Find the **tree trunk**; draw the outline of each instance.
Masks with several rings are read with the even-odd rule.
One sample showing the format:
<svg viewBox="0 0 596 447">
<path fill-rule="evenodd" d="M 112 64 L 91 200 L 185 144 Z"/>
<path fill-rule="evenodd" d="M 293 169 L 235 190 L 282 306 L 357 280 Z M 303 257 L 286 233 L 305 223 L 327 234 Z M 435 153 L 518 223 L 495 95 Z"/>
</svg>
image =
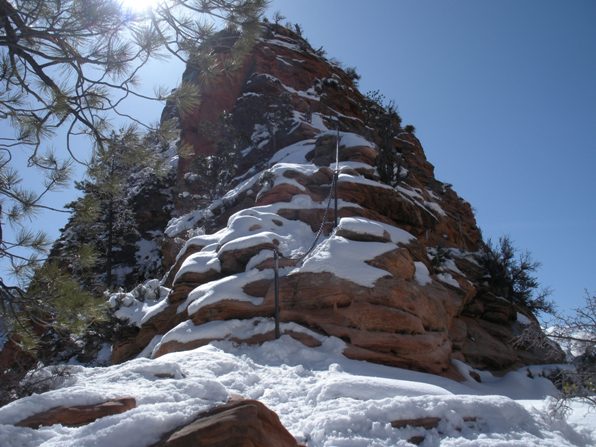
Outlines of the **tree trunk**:
<svg viewBox="0 0 596 447">
<path fill-rule="evenodd" d="M 109 290 L 112 285 L 112 259 L 113 237 L 114 218 L 113 211 L 113 201 L 111 198 L 108 205 L 107 230 L 106 262 L 106 285 Z"/>
</svg>

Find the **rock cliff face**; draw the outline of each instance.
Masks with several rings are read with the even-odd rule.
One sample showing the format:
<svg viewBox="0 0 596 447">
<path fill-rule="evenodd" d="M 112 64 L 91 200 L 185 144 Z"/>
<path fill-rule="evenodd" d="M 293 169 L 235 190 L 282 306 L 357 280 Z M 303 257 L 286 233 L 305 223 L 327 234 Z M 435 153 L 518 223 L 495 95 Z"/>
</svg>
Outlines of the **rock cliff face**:
<svg viewBox="0 0 596 447">
<path fill-rule="evenodd" d="M 166 226 L 162 254 L 166 274 L 161 283 L 143 284 L 130 293 L 112 295 L 111 303 L 117 315 L 137 326 L 134 335 L 114 345 L 112 361 L 119 362 L 141 353 L 155 357 L 173 351 L 188 349 L 221 339 L 255 344 L 274 337 L 275 294 L 275 266 L 277 262 L 280 332 L 309 345 L 319 345 L 323 336 L 334 336 L 343 339 L 347 357 L 449 375 L 453 360 L 462 360 L 476 367 L 502 370 L 522 363 L 555 361 L 558 351 L 523 351 L 511 342 L 525 327 L 514 305 L 483 288 L 483 271 L 477 260 L 483 243 L 470 206 L 447 185 L 437 180 L 418 139 L 401 127 L 399 119 L 375 100 L 361 95 L 348 72 L 315 52 L 305 40 L 282 27 L 267 23 L 257 44 L 238 70 L 201 86 L 201 104 L 182 114 L 170 103 L 166 114 L 180 118 L 183 155 L 178 162 L 175 199 L 178 216 Z M 214 164 L 223 140 L 206 131 L 227 113 L 238 145 L 232 180 L 223 185 L 223 194 L 207 197 L 196 160 Z M 200 82 L 196 68 L 185 73 L 186 82 Z M 227 56 L 225 47 L 216 51 L 215 57 L 222 62 Z M 389 167 L 390 181 L 382 177 Z"/>
</svg>

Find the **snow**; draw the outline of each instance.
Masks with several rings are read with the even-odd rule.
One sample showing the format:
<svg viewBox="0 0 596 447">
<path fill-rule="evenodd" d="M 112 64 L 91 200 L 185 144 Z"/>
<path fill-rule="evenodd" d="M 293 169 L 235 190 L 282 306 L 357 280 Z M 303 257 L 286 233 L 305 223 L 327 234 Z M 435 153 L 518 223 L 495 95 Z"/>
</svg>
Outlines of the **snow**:
<svg viewBox="0 0 596 447">
<path fill-rule="evenodd" d="M 313 113 L 312 115 L 311 122 L 310 124 L 316 129 L 321 131 L 324 132 L 329 130 L 327 126 L 325 124 L 323 120 L 324 116 L 318 113 Z"/>
<path fill-rule="evenodd" d="M 304 140 L 286 147 L 276 152 L 270 160 L 270 163 L 276 163 L 280 162 L 289 163 L 309 163 L 306 159 L 306 155 L 314 149 L 315 140 Z"/>
<path fill-rule="evenodd" d="M 215 339 L 222 340 L 226 338 L 244 339 L 274 331 L 275 325 L 274 320 L 267 318 L 258 317 L 256 318 L 240 320 L 236 319 L 217 321 L 212 321 L 196 326 L 190 320 L 183 322 L 167 333 L 153 349 L 153 353 L 157 352 L 163 344 L 172 341 L 176 341 L 182 343 L 187 343 L 199 340 L 210 340 Z M 299 332 L 307 334 L 316 339 L 320 338 L 319 335 L 295 323 L 280 323 L 280 332 L 288 331 Z"/>
<path fill-rule="evenodd" d="M 314 233 L 309 225 L 301 221 L 285 219 L 277 214 L 278 208 L 292 208 L 298 204 L 303 204 L 305 208 L 321 208 L 325 205 L 311 201 L 309 196 L 298 195 L 293 197 L 292 202 L 279 203 L 242 210 L 229 217 L 227 229 L 220 234 L 219 245 L 219 253 L 234 249 L 242 249 L 264 243 L 271 244 L 274 239 L 278 241 L 278 250 L 284 255 L 290 257 L 302 252 L 303 248 L 310 246 L 314 237 Z"/>
<path fill-rule="evenodd" d="M 102 366 L 109 365 L 111 361 L 112 347 L 109 343 L 103 343 L 96 357 L 95 363 L 98 365 Z"/>
<path fill-rule="evenodd" d="M 294 66 L 283 57 L 278 55 L 277 57 L 276 55 L 276 60 L 277 60 L 290 67 Z"/>
<path fill-rule="evenodd" d="M 151 240 L 143 239 L 138 240 L 135 244 L 136 246 L 136 250 L 135 257 L 138 268 L 144 271 L 149 271 L 155 268 L 161 264 L 160 247 L 158 243 L 157 234 L 155 234 L 156 238 Z"/>
<path fill-rule="evenodd" d="M 406 441 L 417 434 L 425 436 L 422 446 L 539 447 L 562 447 L 594 445 L 596 432 L 596 415 L 581 403 L 572 403 L 573 411 L 567 420 L 549 415 L 547 411 L 554 388 L 543 378 L 532 378 L 518 370 L 497 378 L 483 372 L 482 384 L 472 380 L 457 382 L 442 377 L 348 359 L 341 354 L 345 344 L 337 338 L 319 337 L 323 344 L 317 348 L 308 348 L 284 334 L 280 339 L 257 346 L 239 345 L 230 341 L 215 342 L 190 351 L 172 353 L 152 360 L 143 358 L 104 368 L 71 367 L 71 376 L 57 389 L 18 400 L 0 409 L 0 445 L 7 447 L 59 446 L 144 447 L 156 442 L 162 434 L 191 421 L 200 413 L 223 403 L 233 394 L 259 400 L 278 414 L 283 424 L 299 441 L 309 447 L 365 447 L 412 446 Z M 11 425 L 24 418 L 59 405 L 78 405 L 89 404 L 131 395 L 137 402 L 137 407 L 124 413 L 99 419 L 85 426 L 73 428 L 56 425 L 35 430 Z M 231 332 L 246 336 L 272 330 L 272 320 L 246 321 L 215 322 L 202 326 L 203 335 L 220 335 Z M 391 421 L 423 417 L 440 417 L 438 427 L 426 430 L 419 427 L 392 428 Z"/>
<path fill-rule="evenodd" d="M 167 305 L 167 297 L 170 291 L 168 288 L 161 286 L 159 280 L 153 278 L 138 286 L 129 293 L 119 292 L 113 293 L 109 296 L 108 303 L 109 307 L 113 310 L 116 317 L 132 325 L 140 327 L 144 323 L 154 316 L 164 310 Z"/>
<path fill-rule="evenodd" d="M 290 172 L 297 173 L 306 176 L 311 176 L 317 172 L 320 168 L 313 164 L 309 163 L 283 163 L 279 162 L 269 169 L 269 172 L 274 175 L 273 187 L 284 183 L 296 186 L 299 190 L 304 191 L 307 189 L 292 177 L 286 174 Z"/>
<path fill-rule="evenodd" d="M 387 271 L 371 266 L 365 262 L 390 251 L 396 249 L 396 245 L 392 243 L 352 241 L 340 236 L 333 236 L 323 242 L 304 260 L 303 265 L 293 270 L 289 274 L 294 274 L 308 272 L 329 272 L 340 278 L 348 280 L 365 287 L 373 287 L 376 281 L 382 277 L 391 275 Z"/>
<path fill-rule="evenodd" d="M 340 141 L 340 148 L 364 147 L 376 148 L 376 145 L 360 135 L 350 132 L 339 131 Z M 331 130 L 324 125 L 323 118 L 327 119 L 329 121 L 335 120 L 335 116 L 322 115 L 318 113 L 312 113 L 312 121 L 311 125 L 321 131 L 319 137 L 327 135 L 335 137 L 337 136 L 337 130 Z"/>
<path fill-rule="evenodd" d="M 460 287 L 459 283 L 455 280 L 451 274 L 447 273 L 440 273 L 436 275 L 438 280 L 444 283 L 456 288 L 460 288 Z"/>
<path fill-rule="evenodd" d="M 328 110 L 331 111 L 333 116 L 356 121 L 362 123 L 364 122 L 360 119 L 356 117 L 347 115 L 341 113 L 335 109 L 331 107 L 328 107 Z"/>
<path fill-rule="evenodd" d="M 301 52 L 302 51 L 300 47 L 296 44 L 280 40 L 281 39 L 267 39 L 266 42 L 274 45 L 283 47 L 297 52 Z"/>
<path fill-rule="evenodd" d="M 463 272 L 458 268 L 454 260 L 452 259 L 445 259 L 441 266 L 444 269 L 450 270 L 450 271 L 458 274 L 462 276 L 465 276 Z"/>
<path fill-rule="evenodd" d="M 327 207 L 327 201 L 319 202 L 314 201 L 309 195 L 303 194 L 295 194 L 289 202 L 279 202 L 268 205 L 265 205 L 251 208 L 252 211 L 266 211 L 272 213 L 276 213 L 280 210 L 289 209 L 323 209 Z M 339 199 L 338 202 L 338 208 L 361 208 L 358 204 Z"/>
<path fill-rule="evenodd" d="M 188 256 L 183 262 L 174 279 L 174 284 L 183 275 L 189 272 L 198 273 L 205 273 L 211 270 L 217 272 L 221 272 L 221 265 L 219 260 L 212 251 L 199 251 L 201 252 L 194 253 Z"/>
<path fill-rule="evenodd" d="M 532 322 L 528 317 L 523 314 L 519 312 L 517 312 L 517 318 L 516 318 L 519 323 L 523 325 L 528 325 L 532 324 Z"/>
<path fill-rule="evenodd" d="M 578 441 L 581 442 L 581 438 L 586 438 L 596 442 L 596 410 L 585 402 L 571 402 L 568 415 L 567 416 L 567 422 L 573 427 L 577 427 L 579 432 L 583 434 Z M 549 405 L 548 399 L 542 402 L 543 409 Z M 569 438 L 576 437 L 574 433 L 570 433 Z M 567 427 L 563 426 L 567 431 L 569 431 Z M 560 423 L 560 421 L 556 420 L 554 422 Z"/>
<path fill-rule="evenodd" d="M 382 237 L 387 233 L 391 241 L 396 244 L 407 244 L 416 238 L 405 230 L 395 227 L 391 225 L 363 218 L 347 217 L 345 218 L 341 218 L 338 225 L 338 230 L 344 230 L 359 234 L 365 234 Z"/>
<path fill-rule="evenodd" d="M 212 214 L 211 209 L 198 209 L 182 216 L 176 218 L 172 218 L 168 223 L 165 231 L 164 232 L 168 237 L 173 237 L 181 233 L 186 230 L 192 229 L 198 222 L 211 216 Z"/>
<path fill-rule="evenodd" d="M 188 315 L 192 315 L 205 306 L 219 302 L 223 300 L 230 300 L 248 302 L 258 306 L 263 302 L 263 298 L 254 297 L 243 292 L 243 287 L 247 284 L 263 279 L 272 280 L 273 276 L 272 270 L 265 270 L 261 271 L 254 269 L 247 272 L 234 275 L 230 275 L 220 279 L 203 284 L 197 287 L 190 292 L 185 302 L 180 305 L 178 310 L 180 313 L 183 309 L 187 309 Z"/>
<path fill-rule="evenodd" d="M 338 163 L 333 162 L 329 165 L 329 169 L 336 170 L 338 166 L 340 173 L 344 169 L 352 169 L 356 170 L 361 169 L 374 172 L 375 168 L 367 163 L 351 161 L 341 161 Z"/>
<path fill-rule="evenodd" d="M 233 393 L 261 401 L 278 414 L 286 428 L 306 447 L 360 447 L 411 446 L 407 439 L 424 434 L 423 446 L 464 446 L 491 447 L 595 445 L 596 441 L 596 416 L 585 404 L 573 402 L 568 421 L 547 413 L 557 389 L 540 374 L 558 365 L 528 367 L 497 377 L 454 360 L 453 365 L 467 380 L 460 382 L 428 374 L 348 359 L 342 354 L 346 344 L 338 338 L 324 336 L 295 323 L 281 323 L 281 332 L 300 332 L 322 342 L 318 348 L 308 348 L 287 335 L 259 346 L 240 345 L 238 341 L 274 331 L 274 320 L 262 317 L 239 320 L 211 321 L 197 326 L 188 319 L 164 334 L 155 336 L 135 360 L 108 367 L 68 366 L 70 373 L 51 391 L 26 397 L 0 408 L 0 447 L 59 446 L 133 447 L 153 445 L 165 433 L 194 419 L 197 415 L 228 400 Z M 174 281 L 187 273 L 221 272 L 221 254 L 275 242 L 283 256 L 298 257 L 311 245 L 315 234 L 308 224 L 278 216 L 281 209 L 325 209 L 327 200 L 316 202 L 307 194 L 294 195 L 291 201 L 249 208 L 232 214 L 225 229 L 206 236 L 198 227 L 219 208 L 230 204 L 261 182 L 263 171 L 254 173 L 209 206 L 171 220 L 165 232 L 170 238 L 185 232 L 194 233 L 178 254 L 177 261 L 193 248 L 194 252 L 184 259 Z M 367 262 L 416 239 L 408 231 L 366 218 L 343 217 L 337 229 L 377 237 L 388 242 L 355 242 L 333 233 L 324 239 L 299 267 L 280 269 L 280 273 L 326 272 L 368 288 L 390 273 Z M 258 270 L 257 266 L 273 256 L 272 249 L 262 249 L 249 260 L 244 271 L 197 286 L 177 309 L 190 315 L 226 299 L 262 306 L 264 299 L 243 293 L 244 285 L 273 278 L 272 269 Z M 85 405 L 125 396 L 135 397 L 138 407 L 121 414 L 106 417 L 81 427 L 71 428 L 56 425 L 35 430 L 12 425 L 22 419 L 60 405 Z M 139 327 L 166 308 L 169 290 L 153 279 L 127 293 L 113 293 L 108 300 L 117 317 Z M 304 191 L 304 185 L 286 175 L 291 172 L 311 177 L 319 168 L 305 159 L 317 141 L 309 138 L 281 149 L 269 160 L 272 185 L 291 184 Z M 359 169 L 374 177 L 376 168 L 364 163 L 344 161 L 328 165 L 340 171 L 339 181 L 390 189 L 389 185 L 352 173 Z M 402 184 L 396 188 L 402 196 L 436 216 L 445 216 L 438 196 L 429 190 L 424 191 Z M 219 339 L 192 351 L 177 352 L 151 359 L 166 342 L 177 341 L 181 343 Z M 391 421 L 426 417 L 441 418 L 438 427 L 426 430 L 419 427 L 393 428 Z M 334 117 L 312 112 L 310 125 L 324 134 L 336 136 L 336 132 L 326 126 L 337 117 L 356 119 L 336 112 Z M 143 239 L 137 243 L 137 260 L 148 265 L 155 261 L 156 241 Z M 460 287 L 450 272 L 463 275 L 452 259 L 445 259 L 436 278 L 447 285 Z M 340 132 L 340 146 L 376 148 L 375 144 L 354 133 Z M 425 263 L 415 262 L 415 280 L 423 286 L 433 282 Z M 265 146 L 270 136 L 265 126 L 256 126 L 251 138 L 255 146 Z M 313 89 L 302 92 L 280 83 L 286 91 L 314 102 L 320 99 Z M 280 36 L 267 43 L 302 52 L 299 45 Z M 106 344 L 101 349 L 97 363 L 107 362 L 112 348 Z M 339 200 L 338 207 L 361 208 L 356 204 Z M 175 161 L 176 142 L 165 156 Z M 530 319 L 518 313 L 517 322 L 529 325 Z M 481 379 L 480 383 L 470 378 L 473 370 Z M 292 66 L 288 59 L 278 56 L 281 63 Z"/>
<path fill-rule="evenodd" d="M 497 377 L 454 360 L 453 365 L 467 380 L 459 383 L 443 377 L 344 358 L 345 343 L 337 338 L 324 336 L 295 323 L 281 323 L 281 332 L 301 332 L 321 342 L 318 348 L 308 348 L 287 335 L 255 347 L 237 342 L 274 331 L 274 320 L 261 317 L 242 320 L 217 320 L 198 325 L 187 319 L 164 334 L 155 335 L 138 357 L 120 365 L 98 368 L 69 365 L 71 373 L 55 390 L 27 397 L 0 408 L 0 447 L 56 446 L 139 447 L 152 445 L 165 433 L 192 420 L 197 415 L 226 401 L 233 393 L 261 401 L 278 414 L 285 427 L 306 447 L 360 447 L 411 446 L 407 439 L 423 434 L 425 447 L 444 446 L 555 446 L 592 445 L 596 440 L 596 416 L 577 403 L 568 421 L 548 415 L 548 405 L 557 389 L 539 374 L 547 367 L 529 367 Z M 280 217 L 280 209 L 325 209 L 327 201 L 316 202 L 307 194 L 294 195 L 290 201 L 244 209 L 232 215 L 224 229 L 206 236 L 199 227 L 220 208 L 237 200 L 244 192 L 262 185 L 263 171 L 246 174 L 247 178 L 213 204 L 170 221 L 166 233 L 171 238 L 186 231 L 187 241 L 176 259 L 184 259 L 174 281 L 188 273 L 220 272 L 223 254 L 274 243 L 283 256 L 296 258 L 303 255 L 316 235 L 307 223 Z M 377 281 L 390 273 L 368 262 L 416 239 L 413 235 L 397 227 L 365 218 L 343 217 L 334 233 L 325 237 L 301 265 L 279 269 L 282 276 L 310 272 L 326 272 L 364 287 L 374 287 Z M 254 254 L 243 271 L 196 286 L 177 310 L 190 316 L 209 306 L 229 299 L 248 305 L 262 305 L 265 299 L 244 293 L 246 284 L 274 278 L 272 269 L 259 270 L 257 266 L 273 257 L 272 249 L 264 248 Z M 124 396 L 134 396 L 138 406 L 126 413 L 103 418 L 82 427 L 70 428 L 59 425 L 33 430 L 12 425 L 21 419 L 59 405 L 84 405 Z M 169 291 L 153 279 L 127 293 L 112 294 L 109 301 L 117 317 L 139 327 L 165 308 Z M 305 187 L 288 173 L 311 176 L 320 168 L 305 160 L 317 141 L 311 138 L 280 149 L 269 162 L 270 187 L 286 183 L 305 191 Z M 366 170 L 369 177 L 375 177 L 375 168 L 365 163 L 343 161 L 329 166 L 340 171 L 339 181 L 392 189 L 389 185 L 355 174 L 353 170 Z M 445 215 L 436 194 L 403 184 L 395 189 L 404 197 L 434 215 Z M 192 343 L 201 340 L 220 340 L 190 351 L 178 352 L 151 359 L 168 342 Z M 437 428 L 392 427 L 391 421 L 426 417 L 440 418 Z M 454 287 L 460 286 L 451 273 L 462 275 L 453 259 L 446 259 L 435 279 Z M 357 134 L 340 132 L 340 147 L 377 147 Z M 311 125 L 327 135 L 337 135 L 324 124 L 334 118 L 312 112 Z M 423 286 L 433 282 L 425 263 L 415 262 L 415 280 Z M 349 240 L 336 234 L 338 230 L 377 237 L 387 242 L 362 242 Z M 137 258 L 150 260 L 154 250 L 153 241 L 143 240 L 137 246 Z M 254 144 L 267 144 L 265 128 L 255 128 Z M 319 100 L 312 90 L 299 92 L 284 85 L 286 90 L 311 100 Z M 297 45 L 277 38 L 267 42 L 297 50 Z M 104 345 L 100 358 L 108 359 L 111 347 Z M 359 208 L 356 204 L 340 200 L 337 206 Z M 481 378 L 481 383 L 470 378 L 472 370 Z M 525 324 L 524 315 L 518 314 L 518 322 Z"/>
<path fill-rule="evenodd" d="M 184 380 L 184 374 L 179 363 L 165 360 L 157 361 L 138 359 L 120 365 L 103 368 L 92 368 L 72 367 L 71 383 L 62 388 L 16 401 L 0 409 L 0 444 L 4 447 L 26 447 L 41 446 L 45 447 L 80 446 L 117 447 L 150 445 L 158 441 L 163 433 L 173 429 L 182 423 L 189 422 L 195 415 L 225 401 L 229 395 L 224 386 L 212 378 L 204 378 L 199 381 Z M 102 418 L 79 428 L 70 428 L 57 425 L 36 429 L 18 428 L 11 425 L 28 416 L 62 405 L 86 405 L 98 403 L 106 400 L 131 395 L 136 399 L 137 407 L 123 414 Z M 166 376 L 163 380 L 157 376 Z"/>
<path fill-rule="evenodd" d="M 418 192 L 414 190 L 409 189 L 402 186 L 398 186 L 397 185 L 396 190 L 402 194 L 407 196 L 412 199 L 423 200 L 423 199 L 422 195 Z"/>
<path fill-rule="evenodd" d="M 417 188 L 413 188 L 409 186 L 404 184 L 407 187 L 401 186 L 397 186 L 395 189 L 413 203 L 420 207 L 437 219 L 437 215 L 445 217 L 447 214 L 437 202 L 425 200 L 422 194 L 422 190 Z M 426 191 L 429 193 L 429 190 Z"/>
<path fill-rule="evenodd" d="M 261 245 L 273 245 L 273 241 L 276 240 L 277 234 L 269 231 L 259 232 L 260 233 L 244 236 L 240 236 L 226 243 L 220 248 L 219 252 L 220 254 L 224 253 L 228 251 L 237 251 L 256 246 Z"/>
<path fill-rule="evenodd" d="M 369 141 L 360 135 L 358 134 L 347 132 L 340 132 L 340 147 L 344 146 L 348 148 L 353 147 L 357 147 L 362 146 L 374 148 L 375 144 Z"/>
<path fill-rule="evenodd" d="M 555 338 L 556 342 L 563 350 L 569 360 L 584 354 L 592 346 L 594 346 L 595 338 L 594 332 L 589 330 L 570 329 L 569 327 L 559 326 L 551 326 L 544 328 L 545 335 L 562 334 L 570 337 L 570 339 Z"/>
<path fill-rule="evenodd" d="M 230 202 L 237 198 L 241 194 L 249 189 L 259 180 L 260 176 L 260 172 L 254 175 L 241 183 L 237 186 L 225 194 L 222 199 L 225 203 Z"/>
<path fill-rule="evenodd" d="M 201 234 L 194 236 L 187 240 L 182 248 L 177 255 L 176 262 L 183 256 L 185 255 L 187 250 L 192 247 L 201 247 L 202 250 L 206 251 L 212 249 L 212 246 L 216 245 L 228 232 L 227 228 L 225 228 L 213 234 Z"/>
<path fill-rule="evenodd" d="M 438 203 L 430 201 L 423 201 L 424 205 L 428 208 L 429 208 L 435 213 L 442 216 L 446 216 L 447 214 L 446 213 Z"/>
<path fill-rule="evenodd" d="M 391 186 L 377 181 L 371 180 L 361 176 L 356 176 L 344 173 L 340 173 L 338 177 L 338 182 L 353 183 L 360 184 L 373 187 L 378 188 L 393 190 Z"/>
<path fill-rule="evenodd" d="M 284 89 L 290 93 L 294 94 L 303 98 L 313 101 L 320 101 L 320 96 L 318 95 L 311 89 L 304 91 L 297 90 L 289 86 L 285 85 L 282 82 Z"/>
<path fill-rule="evenodd" d="M 415 266 L 415 279 L 419 284 L 423 286 L 431 283 L 432 281 L 429 271 L 425 264 L 419 261 L 414 262 Z"/>
</svg>

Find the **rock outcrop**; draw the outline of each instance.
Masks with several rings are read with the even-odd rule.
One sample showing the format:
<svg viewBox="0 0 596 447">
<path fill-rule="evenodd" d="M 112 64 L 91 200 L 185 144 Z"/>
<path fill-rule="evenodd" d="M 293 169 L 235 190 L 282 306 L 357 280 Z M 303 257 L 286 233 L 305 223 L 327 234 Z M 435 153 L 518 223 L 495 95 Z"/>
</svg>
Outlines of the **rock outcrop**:
<svg viewBox="0 0 596 447">
<path fill-rule="evenodd" d="M 114 346 L 113 361 L 121 361 L 143 352 L 153 356 L 202 345 L 214 340 L 259 343 L 275 336 L 275 267 L 277 263 L 280 332 L 315 346 L 323 336 L 337 336 L 345 341 L 345 356 L 440 374 L 451 374 L 452 360 L 462 360 L 475 367 L 503 370 L 524 362 L 544 362 L 545 351 L 528 352 L 510 341 L 524 329 L 517 319 L 519 308 L 487 291 L 477 256 L 484 246 L 470 205 L 456 194 L 450 186 L 435 179 L 432 165 L 427 161 L 419 139 L 402 128 L 398 117 L 377 100 L 362 95 L 347 72 L 320 55 L 303 39 L 281 26 L 266 24 L 261 37 L 238 71 L 202 87 L 202 104 L 181 119 L 181 146 L 193 153 L 178 164 L 176 204 L 179 216 L 168 223 L 162 248 L 166 274 L 162 284 L 171 289 L 168 296 L 148 307 L 136 322 L 136 334 Z M 221 196 L 207 201 L 202 172 L 194 171 L 193 157 L 217 157 L 221 146 L 204 129 L 213 127 L 224 112 L 230 114 L 237 139 L 245 144 L 236 161 L 234 177 Z M 116 314 L 128 315 L 124 308 L 139 300 L 133 295 L 127 303 L 116 306 Z M 185 75 L 186 82 L 200 82 L 198 73 L 189 69 Z M 225 61 L 225 47 L 217 53 Z"/>
</svg>

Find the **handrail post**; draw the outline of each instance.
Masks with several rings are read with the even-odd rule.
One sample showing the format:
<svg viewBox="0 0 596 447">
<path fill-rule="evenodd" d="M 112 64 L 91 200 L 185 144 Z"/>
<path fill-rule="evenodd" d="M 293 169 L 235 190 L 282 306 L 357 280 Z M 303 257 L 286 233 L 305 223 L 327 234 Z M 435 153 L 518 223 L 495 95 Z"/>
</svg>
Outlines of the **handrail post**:
<svg viewBox="0 0 596 447">
<path fill-rule="evenodd" d="M 275 322 L 275 338 L 278 339 L 280 338 L 280 316 L 279 293 L 279 272 L 278 274 L 279 266 L 279 255 L 277 249 L 278 248 L 274 248 L 274 302 L 275 310 L 274 308 Z"/>
<path fill-rule="evenodd" d="M 338 196 L 337 192 L 338 188 L 339 166 L 339 143 L 340 139 L 339 128 L 339 120 L 338 118 L 337 126 L 336 149 L 336 163 L 334 175 L 334 193 L 333 191 L 334 197 L 334 228 L 338 227 Z"/>
</svg>

